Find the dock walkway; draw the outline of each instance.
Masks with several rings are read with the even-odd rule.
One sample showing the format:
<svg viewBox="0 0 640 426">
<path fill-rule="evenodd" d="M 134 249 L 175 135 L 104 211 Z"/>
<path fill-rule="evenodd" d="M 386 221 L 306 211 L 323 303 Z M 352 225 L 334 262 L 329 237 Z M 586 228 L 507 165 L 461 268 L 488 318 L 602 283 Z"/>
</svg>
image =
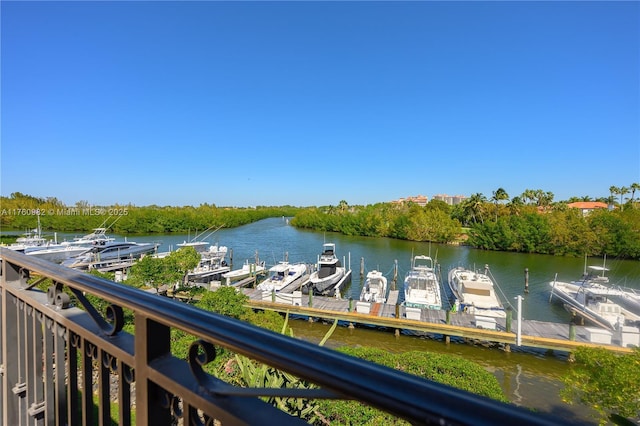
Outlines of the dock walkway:
<svg viewBox="0 0 640 426">
<path fill-rule="evenodd" d="M 598 328 L 523 319 L 520 329 L 520 336 L 517 335 L 517 318 L 513 318 L 508 326 L 507 319 L 501 318 L 493 319 L 460 312 L 450 312 L 443 310 L 408 308 L 397 303 L 398 297 L 398 290 L 390 292 L 387 303 L 381 304 L 303 294 L 301 292 L 269 294 L 259 290 L 246 288 L 242 290 L 250 299 L 249 304 L 254 308 L 265 309 L 307 317 L 311 319 L 318 318 L 343 321 L 353 325 L 364 325 L 427 334 L 436 336 L 455 337 L 505 345 L 508 351 L 511 345 L 544 349 L 570 352 L 580 346 L 602 347 L 620 353 L 631 353 L 633 346 L 639 346 L 637 341 L 640 330 L 634 328 L 629 335 L 625 335 Z"/>
</svg>

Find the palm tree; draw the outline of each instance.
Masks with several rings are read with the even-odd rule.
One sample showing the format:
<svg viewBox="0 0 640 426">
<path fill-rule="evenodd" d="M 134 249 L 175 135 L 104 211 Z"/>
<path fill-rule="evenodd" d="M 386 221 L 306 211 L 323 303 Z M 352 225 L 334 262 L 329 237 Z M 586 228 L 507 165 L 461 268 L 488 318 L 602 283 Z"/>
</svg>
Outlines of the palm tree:
<svg viewBox="0 0 640 426">
<path fill-rule="evenodd" d="M 518 216 L 520 214 L 520 210 L 524 203 L 523 199 L 519 196 L 514 196 L 511 200 L 507 205 L 509 209 L 511 214 Z"/>
<path fill-rule="evenodd" d="M 548 191 L 543 193 L 542 193 L 539 199 L 539 205 L 546 207 L 551 206 L 552 202 L 553 204 L 554 195 L 552 192 Z"/>
<path fill-rule="evenodd" d="M 629 192 L 629 188 L 623 186 L 619 188 L 620 202 L 621 207 L 623 203 L 623 196 Z"/>
<path fill-rule="evenodd" d="M 521 198 L 528 203 L 531 203 L 535 198 L 535 191 L 534 191 L 530 189 L 526 189 L 521 195 Z"/>
<path fill-rule="evenodd" d="M 633 183 L 630 185 L 631 197 L 631 203 L 633 204 L 634 202 L 635 192 L 639 190 L 640 190 L 640 183 Z"/>
<path fill-rule="evenodd" d="M 497 190 L 493 192 L 492 200 L 497 204 L 499 201 L 508 200 L 509 196 L 507 192 L 502 188 L 498 188 Z"/>
<path fill-rule="evenodd" d="M 610 189 L 611 198 L 614 198 L 614 195 L 616 195 L 620 193 L 620 189 L 616 186 L 610 186 L 609 191 Z"/>
<path fill-rule="evenodd" d="M 502 188 L 498 188 L 497 190 L 493 192 L 492 201 L 494 202 L 495 208 L 495 219 L 497 222 L 498 212 L 498 202 L 509 199 L 509 196 L 507 192 Z"/>
<path fill-rule="evenodd" d="M 483 208 L 486 201 L 487 201 L 485 197 L 482 193 L 474 193 L 469 198 L 464 201 L 464 208 L 465 216 L 468 216 L 472 218 L 474 223 L 477 223 L 477 219 L 479 216 L 481 224 L 483 221 L 483 215 L 482 215 L 484 208 Z"/>
</svg>

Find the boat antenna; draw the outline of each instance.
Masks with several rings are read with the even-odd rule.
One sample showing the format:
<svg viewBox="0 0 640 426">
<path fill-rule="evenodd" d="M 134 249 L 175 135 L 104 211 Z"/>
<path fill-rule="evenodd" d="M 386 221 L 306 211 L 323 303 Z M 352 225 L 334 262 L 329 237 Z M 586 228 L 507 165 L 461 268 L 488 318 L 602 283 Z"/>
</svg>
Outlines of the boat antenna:
<svg viewBox="0 0 640 426">
<path fill-rule="evenodd" d="M 225 224 L 223 224 L 221 225 L 211 232 L 201 239 L 204 240 L 208 238 L 217 231 L 225 226 Z M 194 239 L 208 231 L 209 229 L 213 228 L 214 225 L 208 228 L 204 231 L 196 236 Z"/>
<path fill-rule="evenodd" d="M 124 217 L 120 215 L 121 216 L 117 216 L 115 220 L 108 226 L 105 228 L 107 229 L 111 228 L 121 217 Z M 107 221 L 105 220 L 106 221 L 102 223 L 104 223 Z"/>
</svg>

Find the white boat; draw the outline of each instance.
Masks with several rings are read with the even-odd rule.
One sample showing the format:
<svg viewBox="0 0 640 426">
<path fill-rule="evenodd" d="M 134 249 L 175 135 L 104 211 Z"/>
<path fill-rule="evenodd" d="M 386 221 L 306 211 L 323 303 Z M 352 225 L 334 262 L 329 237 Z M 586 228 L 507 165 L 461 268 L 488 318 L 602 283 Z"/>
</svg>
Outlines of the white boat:
<svg viewBox="0 0 640 426">
<path fill-rule="evenodd" d="M 456 309 L 468 313 L 483 316 L 498 318 L 505 318 L 506 314 L 505 309 L 496 290 L 497 287 L 489 272 L 489 268 L 486 264 L 484 272 L 470 270 L 463 267 L 457 267 L 450 270 L 448 274 L 448 284 L 454 296 Z"/>
<path fill-rule="evenodd" d="M 236 281 L 242 280 L 251 276 L 255 276 L 260 275 L 265 273 L 265 265 L 264 261 L 255 263 L 250 263 L 247 259 L 240 269 L 236 269 L 222 274 L 222 277 L 225 281 L 225 285 L 230 285 Z"/>
<path fill-rule="evenodd" d="M 30 230 L 26 231 L 22 236 L 17 238 L 15 242 L 3 247 L 9 248 L 8 249 L 23 253 L 28 249 L 33 250 L 37 250 L 46 246 L 50 241 L 46 239 L 42 236 L 40 220 L 39 216 L 37 216 L 37 228 Z"/>
<path fill-rule="evenodd" d="M 640 317 L 640 290 L 631 288 L 616 287 L 621 292 L 619 296 L 618 295 L 610 296 L 610 299 L 616 303 L 620 304 L 623 310 L 623 312 L 630 316 L 635 315 Z M 640 326 L 640 323 L 636 324 Z"/>
<path fill-rule="evenodd" d="M 229 249 L 225 246 L 219 246 L 218 244 L 210 245 L 206 242 L 204 246 L 198 242 L 197 246 L 192 243 L 178 244 L 179 247 L 192 246 L 200 253 L 201 259 L 197 267 L 188 272 L 188 281 L 193 282 L 205 283 L 213 281 L 220 281 L 223 274 L 231 271 L 225 258 Z"/>
<path fill-rule="evenodd" d="M 265 280 L 258 284 L 257 289 L 264 291 L 274 291 L 278 292 L 287 287 L 296 283 L 302 284 L 303 279 L 307 274 L 307 265 L 303 263 L 299 263 L 291 264 L 286 261 L 282 261 L 269 269 L 268 276 Z"/>
<path fill-rule="evenodd" d="M 347 274 L 347 269 L 343 266 L 338 258 L 335 254 L 335 243 L 323 243 L 323 252 L 319 255 L 317 263 L 317 270 L 312 273 L 309 280 L 309 287 L 316 294 L 326 294 L 334 292 L 336 288 Z"/>
<path fill-rule="evenodd" d="M 89 248 L 88 246 L 55 244 L 36 247 L 29 247 L 24 250 L 25 254 L 55 263 L 61 264 L 68 259 L 79 255 L 85 252 Z"/>
<path fill-rule="evenodd" d="M 604 274 L 607 268 L 598 266 L 589 266 L 580 280 L 568 282 L 554 280 L 550 283 L 551 289 L 550 302 L 554 296 L 562 302 L 567 310 L 594 324 L 610 330 L 615 330 L 624 325 L 627 320 L 634 321 L 638 318 L 628 311 L 624 311 L 620 304 L 616 303 L 613 299 L 621 296 L 623 292 L 607 285 L 608 279 Z"/>
<path fill-rule="evenodd" d="M 143 255 L 154 252 L 160 243 L 140 243 L 125 241 L 108 241 L 100 243 L 96 243 L 77 256 L 69 258 L 61 264 L 71 268 L 84 270 L 91 269 L 106 270 L 117 266 L 131 264 Z"/>
<path fill-rule="evenodd" d="M 360 296 L 360 300 L 365 302 L 380 303 L 385 303 L 387 291 L 387 279 L 380 271 L 374 270 L 367 273 L 365 281 Z"/>
<path fill-rule="evenodd" d="M 95 243 L 101 243 L 106 242 L 115 241 L 115 238 L 107 236 L 106 233 L 108 228 L 102 227 L 97 227 L 99 228 L 94 228 L 92 232 L 81 237 L 76 237 L 70 241 L 64 241 L 59 244 L 65 246 L 89 246 Z"/>
<path fill-rule="evenodd" d="M 115 238 L 106 236 L 107 228 L 95 228 L 91 233 L 81 237 L 77 237 L 70 241 L 64 241 L 60 243 L 48 243 L 42 246 L 25 248 L 24 253 L 30 255 L 56 263 L 62 263 L 69 258 L 77 256 L 81 254 L 94 245 L 115 241 Z"/>
<path fill-rule="evenodd" d="M 406 307 L 431 309 L 436 310 L 442 309 L 442 304 L 440 284 L 434 268 L 434 262 L 432 258 L 424 255 L 416 255 L 412 260 L 412 269 L 406 274 L 404 282 L 404 304 Z"/>
</svg>

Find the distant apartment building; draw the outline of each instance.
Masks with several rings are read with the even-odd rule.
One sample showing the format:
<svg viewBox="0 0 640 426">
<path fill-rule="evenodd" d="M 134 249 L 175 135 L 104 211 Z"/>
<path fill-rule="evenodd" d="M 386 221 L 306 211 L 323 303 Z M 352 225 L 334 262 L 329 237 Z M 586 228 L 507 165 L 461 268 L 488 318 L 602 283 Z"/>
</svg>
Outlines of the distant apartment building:
<svg viewBox="0 0 640 426">
<path fill-rule="evenodd" d="M 428 197 L 423 195 L 420 195 L 416 196 L 410 196 L 405 198 L 401 198 L 397 200 L 392 201 L 392 203 L 397 203 L 401 204 L 405 203 L 412 202 L 419 205 L 423 207 L 428 203 Z"/>
<path fill-rule="evenodd" d="M 436 200 L 444 201 L 446 203 L 450 205 L 455 205 L 459 204 L 467 198 L 466 196 L 462 195 L 456 195 L 452 196 L 445 194 L 438 194 L 433 196 L 433 199 Z"/>
</svg>

